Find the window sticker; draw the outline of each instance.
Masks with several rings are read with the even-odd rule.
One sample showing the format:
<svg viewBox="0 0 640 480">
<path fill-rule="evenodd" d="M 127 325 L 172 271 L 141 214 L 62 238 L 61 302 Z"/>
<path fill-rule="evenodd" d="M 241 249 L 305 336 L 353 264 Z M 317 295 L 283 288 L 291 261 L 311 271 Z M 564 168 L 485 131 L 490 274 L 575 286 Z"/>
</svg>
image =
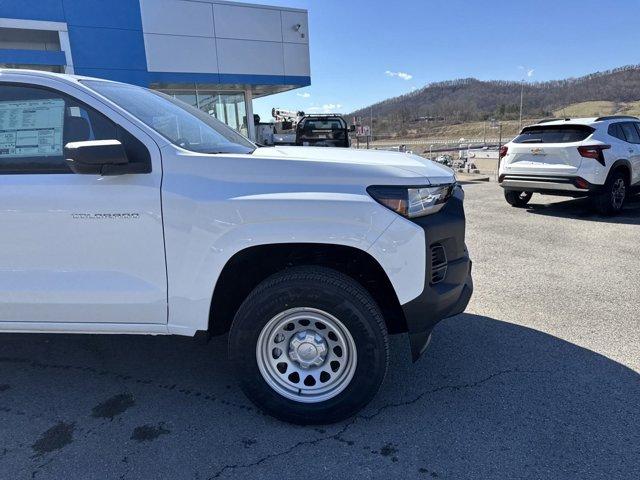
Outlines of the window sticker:
<svg viewBox="0 0 640 480">
<path fill-rule="evenodd" d="M 41 99 L 35 100 L 0 101 L 0 158 L 51 156 L 61 156 L 63 152 L 63 132 L 65 103 L 63 99 Z"/>
</svg>

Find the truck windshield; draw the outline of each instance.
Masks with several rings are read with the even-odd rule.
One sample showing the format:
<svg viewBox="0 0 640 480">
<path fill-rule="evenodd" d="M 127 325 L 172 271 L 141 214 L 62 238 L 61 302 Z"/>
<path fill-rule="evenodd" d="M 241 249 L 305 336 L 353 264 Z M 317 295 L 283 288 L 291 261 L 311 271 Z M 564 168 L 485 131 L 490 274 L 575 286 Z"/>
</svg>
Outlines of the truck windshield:
<svg viewBox="0 0 640 480">
<path fill-rule="evenodd" d="M 174 144 L 189 151 L 208 154 L 227 153 L 249 154 L 255 150 L 256 146 L 247 139 L 220 121 L 196 108 L 190 106 L 161 93 L 140 87 L 112 82 L 88 80 L 82 83 L 115 103 Z"/>
</svg>

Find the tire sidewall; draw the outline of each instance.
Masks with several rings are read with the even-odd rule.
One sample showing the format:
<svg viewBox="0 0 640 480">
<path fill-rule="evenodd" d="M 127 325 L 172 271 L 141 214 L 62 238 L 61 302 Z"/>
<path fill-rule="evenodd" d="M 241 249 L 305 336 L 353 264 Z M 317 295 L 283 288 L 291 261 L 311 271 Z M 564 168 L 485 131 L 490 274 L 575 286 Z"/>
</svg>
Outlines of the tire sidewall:
<svg viewBox="0 0 640 480">
<path fill-rule="evenodd" d="M 515 207 L 524 207 L 528 204 L 532 197 L 532 193 L 528 192 L 519 191 L 511 190 L 505 190 L 504 195 L 507 202 L 511 205 Z M 525 198 L 522 198 L 521 195 L 525 194 L 526 192 Z"/>
<path fill-rule="evenodd" d="M 383 380 L 387 364 L 386 332 L 381 330 L 372 315 L 378 314 L 358 296 L 335 285 L 313 279 L 297 279 L 278 283 L 253 294 L 243 303 L 234 320 L 229 341 L 230 357 L 238 375 L 242 389 L 255 404 L 277 418 L 303 424 L 330 423 L 349 416 L 367 404 L 375 394 Z M 356 346 L 357 358 L 356 369 L 349 385 L 335 397 L 320 403 L 301 403 L 283 397 L 269 386 L 259 370 L 256 355 L 256 347 L 260 333 L 269 320 L 284 311 L 299 307 L 309 307 L 325 311 L 339 319 L 352 336 Z"/>
<path fill-rule="evenodd" d="M 597 210 L 604 215 L 614 215 L 620 213 L 624 207 L 626 200 L 626 196 L 628 196 L 629 186 L 625 175 L 619 171 L 614 171 L 607 179 L 604 190 L 601 194 L 595 197 Z M 613 186 L 617 179 L 621 179 L 624 181 L 626 189 L 626 195 L 620 208 L 616 208 L 613 203 L 612 195 L 613 191 Z"/>
<path fill-rule="evenodd" d="M 608 196 L 609 206 L 610 211 L 615 214 L 620 212 L 624 208 L 624 204 L 626 200 L 626 196 L 628 195 L 628 187 L 625 175 L 620 172 L 614 172 L 614 174 L 610 177 L 606 191 Z M 622 179 L 625 185 L 625 196 L 620 207 L 616 207 L 613 203 L 613 189 L 614 185 L 618 179 Z"/>
</svg>

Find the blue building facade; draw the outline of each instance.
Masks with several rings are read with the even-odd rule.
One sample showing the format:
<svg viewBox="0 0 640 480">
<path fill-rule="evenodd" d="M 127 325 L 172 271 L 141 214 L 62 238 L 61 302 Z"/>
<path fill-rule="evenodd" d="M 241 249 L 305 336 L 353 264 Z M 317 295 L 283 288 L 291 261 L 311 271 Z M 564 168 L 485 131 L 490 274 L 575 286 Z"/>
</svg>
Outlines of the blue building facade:
<svg viewBox="0 0 640 480">
<path fill-rule="evenodd" d="M 0 66 L 43 69 L 116 80 L 162 90 L 207 111 L 253 137 L 253 122 L 246 122 L 246 118 L 252 118 L 252 98 L 310 85 L 309 53 L 307 12 L 302 10 L 211 0 L 0 0 Z"/>
</svg>

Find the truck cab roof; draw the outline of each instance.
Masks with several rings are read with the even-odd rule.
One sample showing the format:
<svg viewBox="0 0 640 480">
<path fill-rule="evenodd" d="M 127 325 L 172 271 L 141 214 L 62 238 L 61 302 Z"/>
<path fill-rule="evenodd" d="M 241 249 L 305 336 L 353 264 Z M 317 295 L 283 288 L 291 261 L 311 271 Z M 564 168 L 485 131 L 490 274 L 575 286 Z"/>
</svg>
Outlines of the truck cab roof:
<svg viewBox="0 0 640 480">
<path fill-rule="evenodd" d="M 0 68 L 0 80 L 3 76 L 10 75 L 18 75 L 32 78 L 34 77 L 54 79 L 70 83 L 77 83 L 82 80 L 90 80 L 114 83 L 123 83 L 94 77 L 59 73 L 42 70 L 15 69 L 7 68 Z"/>
</svg>

